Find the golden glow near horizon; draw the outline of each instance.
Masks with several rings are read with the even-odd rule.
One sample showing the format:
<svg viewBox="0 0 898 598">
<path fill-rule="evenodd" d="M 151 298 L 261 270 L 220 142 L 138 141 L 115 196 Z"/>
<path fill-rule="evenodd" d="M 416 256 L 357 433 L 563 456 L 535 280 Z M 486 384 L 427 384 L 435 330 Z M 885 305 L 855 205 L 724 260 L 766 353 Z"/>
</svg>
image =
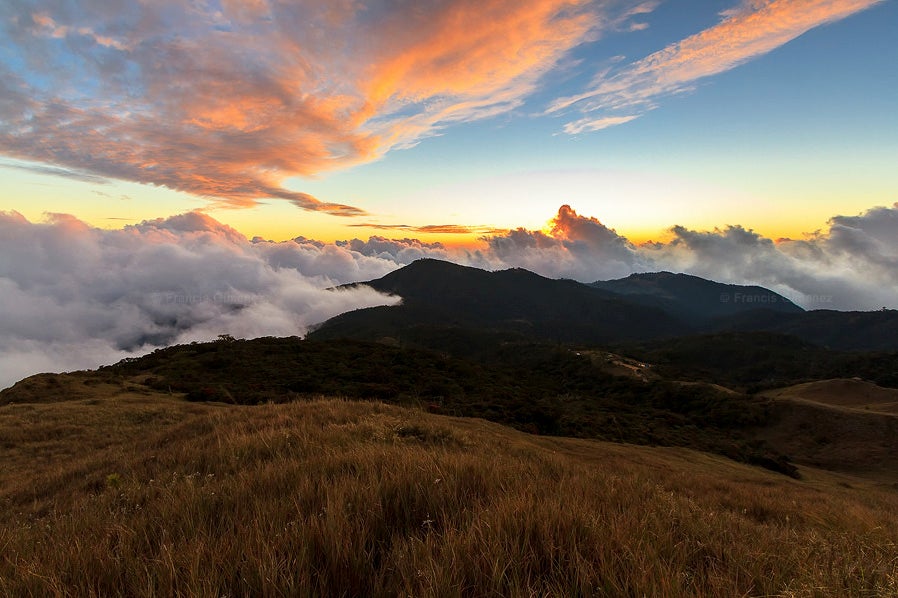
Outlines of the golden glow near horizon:
<svg viewBox="0 0 898 598">
<path fill-rule="evenodd" d="M 379 237 L 390 239 L 414 238 L 426 243 L 439 243 L 448 248 L 478 249 L 484 246 L 484 237 L 517 228 L 494 225 L 492 231 L 476 228 L 472 231 L 448 234 L 443 232 L 424 232 L 410 224 L 408 229 L 371 227 L 362 225 L 351 227 L 341 221 L 323 218 L 319 222 L 315 215 L 299 213 L 287 206 L 276 204 L 249 211 L 238 211 L 222 209 L 202 209 L 205 213 L 237 230 L 249 240 L 257 237 L 271 241 L 280 242 L 302 237 L 325 243 Z M 821 213 L 816 220 L 809 219 L 807 213 L 799 209 L 788 218 L 781 216 L 769 226 L 743 219 L 741 225 L 773 240 L 782 238 L 801 239 L 815 231 L 825 229 L 829 217 Z M 102 229 L 117 229 L 143 221 L 167 217 L 182 213 L 178 210 L 140 215 L 110 217 L 107 210 L 94 208 L 76 216 L 89 225 Z M 618 226 L 614 220 L 599 218 L 602 222 L 635 245 L 653 242 L 668 242 L 672 237 L 670 226 L 646 227 L 637 221 Z M 31 222 L 42 222 L 53 210 L 45 211 L 24 209 L 18 211 Z M 553 213 L 535 225 L 521 228 L 541 231 L 551 236 Z M 727 225 L 696 226 L 693 221 L 687 227 L 694 230 L 713 230 Z"/>
<path fill-rule="evenodd" d="M 199 209 L 251 239 L 257 237 L 278 242 L 303 237 L 327 243 L 374 236 L 399 239 L 412 237 L 427 243 L 440 243 L 450 248 L 478 248 L 484 236 L 518 228 L 547 231 L 560 203 L 570 204 L 579 214 L 596 218 L 634 244 L 669 241 L 671 226 L 681 225 L 694 230 L 711 230 L 737 224 L 774 240 L 781 238 L 799 239 L 824 228 L 843 200 L 820 201 L 814 192 L 786 201 L 767 201 L 749 194 L 674 177 L 649 177 L 638 173 L 587 171 L 547 171 L 486 178 L 397 196 L 391 201 L 390 212 L 342 219 L 326 213 L 300 210 L 280 200 L 263 201 L 254 209 L 215 208 L 199 198 L 161 188 L 118 181 L 100 183 L 47 177 L 35 172 L 5 169 L 6 190 L 33 198 L 31 202 L 17 211 L 33 222 L 41 222 L 47 213 L 71 213 L 72 197 L 77 198 L 79 209 L 72 214 L 96 228 L 111 229 Z M 852 209 L 841 211 L 845 215 L 854 215 L 872 207 L 863 195 Z M 515 198 L 516 209 L 510 213 L 500 207 L 509 196 Z M 436 207 L 452 205 L 454 210 L 445 213 Z"/>
</svg>

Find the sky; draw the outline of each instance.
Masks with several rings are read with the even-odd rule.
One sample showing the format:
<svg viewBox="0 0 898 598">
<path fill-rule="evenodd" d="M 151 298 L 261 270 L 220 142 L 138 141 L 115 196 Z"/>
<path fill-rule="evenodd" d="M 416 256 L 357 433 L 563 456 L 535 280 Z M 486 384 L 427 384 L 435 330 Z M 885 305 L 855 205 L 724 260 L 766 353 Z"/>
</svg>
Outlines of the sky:
<svg viewBox="0 0 898 598">
<path fill-rule="evenodd" d="M 231 334 L 302 334 L 310 325 L 346 309 L 395 301 L 360 289 L 335 301 L 327 286 L 378 277 L 419 257 L 438 257 L 485 268 L 526 267 L 544 275 L 588 281 L 659 269 L 682 271 L 726 282 L 762 284 L 811 309 L 874 309 L 898 305 L 898 5 L 894 0 L 643 0 L 335 0 L 326 2 L 254 0 L 130 1 L 108 0 L 6 0 L 0 8 L 0 346 L 0 385 L 40 369 L 84 367 L 173 343 Z"/>
</svg>

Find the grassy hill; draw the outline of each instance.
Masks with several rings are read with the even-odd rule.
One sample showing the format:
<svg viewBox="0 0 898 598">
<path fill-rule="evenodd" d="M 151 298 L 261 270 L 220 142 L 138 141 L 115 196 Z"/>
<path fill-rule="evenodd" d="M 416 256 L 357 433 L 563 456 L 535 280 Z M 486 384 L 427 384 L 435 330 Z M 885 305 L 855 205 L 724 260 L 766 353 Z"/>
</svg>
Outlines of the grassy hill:
<svg viewBox="0 0 898 598">
<path fill-rule="evenodd" d="M 184 394 L 189 401 L 255 405 L 303 400 L 324 395 L 418 407 L 439 414 L 482 418 L 530 433 L 699 449 L 797 477 L 805 464 L 843 472 L 860 471 L 880 479 L 898 480 L 898 431 L 895 416 L 872 409 L 832 410 L 834 400 L 869 406 L 869 396 L 892 397 L 896 391 L 869 382 L 851 381 L 857 397 L 848 396 L 844 381 L 824 398 L 818 391 L 837 382 L 802 382 L 834 372 L 848 372 L 891 380 L 896 356 L 836 353 L 772 335 L 721 335 L 672 341 L 663 348 L 644 349 L 639 359 L 596 349 L 576 349 L 485 335 L 472 356 L 390 344 L 347 340 L 319 341 L 290 338 L 230 339 L 170 347 L 88 373 L 80 384 L 61 387 L 58 375 L 33 376 L 0 393 L 0 404 L 63 400 L 87 396 L 99 389 L 134 381 L 156 391 Z M 773 390 L 748 395 L 742 381 Z M 808 401 L 800 389 L 817 389 L 818 401 Z M 470 334 L 446 338 L 463 344 Z M 804 384 L 784 389 L 777 387 L 797 382 Z"/>
<path fill-rule="evenodd" d="M 879 413 L 898 414 L 898 389 L 882 387 L 858 378 L 842 379 L 820 380 L 800 384 L 784 388 L 767 391 L 763 394 L 772 398 L 789 399 L 800 401 L 807 401 L 820 404 Z"/>
<path fill-rule="evenodd" d="M 798 464 L 846 472 L 882 480 L 898 481 L 898 416 L 836 406 L 822 405 L 814 401 L 777 398 L 771 407 L 771 415 L 766 425 L 753 431 L 753 435 L 775 450 L 787 455 Z"/>
<path fill-rule="evenodd" d="M 431 350 L 352 340 L 304 340 L 294 337 L 196 343 L 158 350 L 144 357 L 101 368 L 94 378 L 104 382 L 139 378 L 155 390 L 185 393 L 189 400 L 250 404 L 287 401 L 325 395 L 424 407 L 442 414 L 483 418 L 533 433 L 661 445 L 684 446 L 713 452 L 796 476 L 798 472 L 785 456 L 745 432 L 751 427 L 767 423 L 771 399 L 730 392 L 702 383 L 687 387 L 672 380 L 614 375 L 590 353 L 559 346 L 525 342 L 500 342 L 468 358 Z M 0 404 L 47 392 L 30 389 L 38 380 L 28 379 L 0 393 Z"/>
<path fill-rule="evenodd" d="M 20 388 L 14 402 L 0 406 L 0 596 L 586 596 L 882 596 L 898 593 L 898 492 L 866 480 L 809 469 L 801 481 L 684 448 L 657 448 L 530 435 L 478 419 L 462 419 L 379 403 L 325 399 L 253 406 L 195 402 L 148 387 L 140 377 L 98 378 L 90 373 L 41 377 Z"/>
</svg>

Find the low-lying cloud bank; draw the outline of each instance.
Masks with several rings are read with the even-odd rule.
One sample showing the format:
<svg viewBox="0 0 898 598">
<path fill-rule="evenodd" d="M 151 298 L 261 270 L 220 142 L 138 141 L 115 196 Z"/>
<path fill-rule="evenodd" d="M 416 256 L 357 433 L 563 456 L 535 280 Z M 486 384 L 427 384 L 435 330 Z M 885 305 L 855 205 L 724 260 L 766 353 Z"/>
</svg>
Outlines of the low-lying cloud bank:
<svg viewBox="0 0 898 598">
<path fill-rule="evenodd" d="M 335 291 L 325 290 L 337 284 L 380 276 L 395 268 L 397 263 L 334 246 L 302 241 L 283 244 L 251 242 L 233 229 L 197 212 L 109 231 L 92 228 L 68 215 L 52 215 L 46 223 L 31 223 L 16 213 L 0 214 L 0 364 L 0 389 L 35 371 L 54 371 L 93 367 L 169 344 L 211 339 L 224 332 L 239 337 L 304 334 L 311 325 L 348 310 L 394 303 L 398 300 L 365 288 Z"/>
<path fill-rule="evenodd" d="M 898 306 L 898 206 L 873 208 L 862 215 L 832 217 L 828 229 L 801 240 L 772 240 L 737 225 L 703 232 L 674 226 L 670 242 L 636 245 L 596 219 L 580 215 L 567 205 L 560 208 L 548 232 L 519 229 L 485 237 L 479 250 L 451 250 L 438 243 L 377 237 L 328 244 L 304 238 L 278 243 L 258 239 L 248 240 L 236 230 L 196 212 L 112 230 L 95 229 L 69 215 L 52 215 L 43 223 L 31 223 L 16 212 L 0 214 L 0 389 L 31 373 L 93 367 L 169 344 L 211 339 L 222 333 L 241 337 L 304 334 L 311 325 L 348 310 L 394 303 L 398 300 L 366 288 L 332 291 L 334 285 L 376 278 L 420 258 L 431 257 L 489 269 L 523 267 L 549 277 L 565 277 L 587 282 L 625 276 L 633 272 L 665 270 L 685 272 L 724 282 L 759 284 L 778 291 L 809 309 L 873 309 Z"/>
</svg>

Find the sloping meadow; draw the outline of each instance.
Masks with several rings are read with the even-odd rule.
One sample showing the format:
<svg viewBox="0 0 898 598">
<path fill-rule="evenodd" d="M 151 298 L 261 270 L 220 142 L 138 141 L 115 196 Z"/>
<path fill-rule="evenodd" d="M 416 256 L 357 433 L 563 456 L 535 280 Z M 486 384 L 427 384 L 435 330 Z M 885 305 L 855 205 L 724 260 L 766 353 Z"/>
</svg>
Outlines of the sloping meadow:
<svg viewBox="0 0 898 598">
<path fill-rule="evenodd" d="M 881 595 L 898 593 L 898 496 L 894 491 L 812 470 L 800 481 L 688 449 L 638 447 L 592 441 L 533 436 L 479 420 L 454 418 L 377 403 L 330 399 L 251 406 L 192 403 L 133 384 L 101 386 L 95 394 L 52 403 L 14 403 L 0 407 L 3 466 L 0 475 L 0 594 L 14 596 L 327 596 L 643 595 L 652 596 Z"/>
</svg>

